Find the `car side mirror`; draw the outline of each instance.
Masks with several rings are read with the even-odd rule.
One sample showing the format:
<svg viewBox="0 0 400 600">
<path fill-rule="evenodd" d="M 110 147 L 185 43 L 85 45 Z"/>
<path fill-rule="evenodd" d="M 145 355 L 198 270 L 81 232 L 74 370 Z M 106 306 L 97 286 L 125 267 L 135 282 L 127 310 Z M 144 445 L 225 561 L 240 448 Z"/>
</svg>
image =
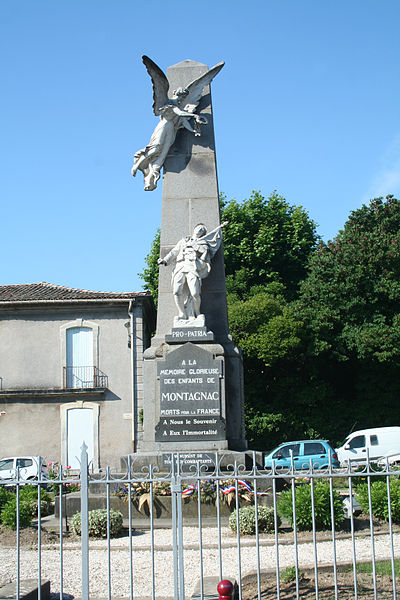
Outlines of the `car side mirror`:
<svg viewBox="0 0 400 600">
<path fill-rule="evenodd" d="M 284 457 L 283 456 L 282 454 L 278 454 L 276 457 L 277 460 L 278 458 L 278 460 Z"/>
<path fill-rule="evenodd" d="M 350 448 L 350 444 L 346 444 L 344 447 L 345 450 L 349 450 Z"/>
</svg>

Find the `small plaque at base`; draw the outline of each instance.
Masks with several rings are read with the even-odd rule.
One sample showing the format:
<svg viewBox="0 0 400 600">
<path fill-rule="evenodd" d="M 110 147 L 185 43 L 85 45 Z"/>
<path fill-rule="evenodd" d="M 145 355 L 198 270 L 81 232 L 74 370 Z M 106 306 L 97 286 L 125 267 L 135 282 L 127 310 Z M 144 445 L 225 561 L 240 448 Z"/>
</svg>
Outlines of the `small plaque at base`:
<svg viewBox="0 0 400 600">
<path fill-rule="evenodd" d="M 182 471 L 190 471 L 196 468 L 199 463 L 201 470 L 214 470 L 216 465 L 216 458 L 215 454 L 202 452 L 185 452 L 179 451 L 179 466 Z M 162 453 L 162 463 L 164 467 L 172 467 L 172 453 Z M 175 454 L 175 460 L 178 462 L 177 454 Z"/>
<path fill-rule="evenodd" d="M 171 333 L 165 335 L 165 341 L 170 344 L 177 343 L 184 343 L 189 341 L 194 342 L 205 342 L 214 341 L 214 335 L 212 331 L 208 331 L 206 327 L 173 327 Z"/>
</svg>

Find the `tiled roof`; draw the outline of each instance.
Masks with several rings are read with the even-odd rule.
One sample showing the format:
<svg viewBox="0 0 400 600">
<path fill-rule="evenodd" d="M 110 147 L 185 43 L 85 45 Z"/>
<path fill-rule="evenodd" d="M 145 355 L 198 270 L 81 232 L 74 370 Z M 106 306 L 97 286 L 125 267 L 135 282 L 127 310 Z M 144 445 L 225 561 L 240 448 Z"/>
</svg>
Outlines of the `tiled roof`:
<svg viewBox="0 0 400 600">
<path fill-rule="evenodd" d="M 140 292 L 128 292 L 124 293 L 114 292 L 102 292 L 77 289 L 51 284 L 44 282 L 28 284 L 7 285 L 0 286 L 0 303 L 10 302 L 35 302 L 83 300 L 129 300 L 137 297 L 150 296 L 150 292 L 146 291 Z"/>
</svg>

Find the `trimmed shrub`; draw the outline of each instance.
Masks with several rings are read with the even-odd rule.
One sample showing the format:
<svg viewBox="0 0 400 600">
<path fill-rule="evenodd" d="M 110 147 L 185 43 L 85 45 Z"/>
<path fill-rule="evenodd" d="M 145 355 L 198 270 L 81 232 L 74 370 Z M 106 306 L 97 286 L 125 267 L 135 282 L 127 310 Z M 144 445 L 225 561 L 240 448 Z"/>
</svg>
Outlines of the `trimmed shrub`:
<svg viewBox="0 0 400 600">
<path fill-rule="evenodd" d="M 256 530 L 255 508 L 253 504 L 250 506 L 246 506 L 239 508 L 239 533 L 246 535 L 254 535 Z M 258 506 L 258 532 L 274 532 L 274 511 L 272 507 Z M 236 508 L 231 514 L 229 518 L 229 525 L 233 532 L 237 532 L 236 512 Z M 278 515 L 278 528 L 282 522 L 281 521 Z"/>
<path fill-rule="evenodd" d="M 4 526 L 10 529 L 15 530 L 17 521 L 16 516 L 16 498 L 15 496 L 5 504 L 2 509 L 0 516 L 1 521 Z M 19 527 L 24 528 L 30 526 L 32 519 L 32 514 L 30 505 L 25 501 L 20 501 L 19 506 Z"/>
<path fill-rule="evenodd" d="M 328 482 L 315 482 L 314 489 L 315 524 L 316 529 L 326 529 L 331 527 L 330 487 Z M 302 485 L 296 486 L 295 491 L 296 517 L 296 522 L 298 530 L 312 530 L 311 491 L 311 484 Z M 278 505 L 278 511 L 282 517 L 288 518 L 293 526 L 292 489 L 287 489 L 281 493 Z M 333 502 L 335 526 L 340 525 L 344 520 L 343 502 L 340 496 L 334 489 L 333 494 Z"/>
<path fill-rule="evenodd" d="M 89 519 L 89 536 L 96 537 L 107 537 L 107 513 L 106 509 L 97 509 L 88 512 Z M 121 512 L 110 509 L 110 536 L 114 537 L 118 535 L 122 529 L 123 517 Z M 77 535 L 81 535 L 81 514 L 80 512 L 73 515 L 71 522 L 72 531 Z"/>
<path fill-rule="evenodd" d="M 389 513 L 387 487 L 387 483 L 384 481 L 373 481 L 371 484 L 371 496 L 372 514 L 377 518 L 387 521 L 389 518 Z M 392 478 L 390 482 L 391 513 L 392 519 L 394 523 L 400 523 L 400 480 Z M 368 485 L 365 483 L 357 488 L 356 498 L 365 513 L 369 515 Z"/>
</svg>

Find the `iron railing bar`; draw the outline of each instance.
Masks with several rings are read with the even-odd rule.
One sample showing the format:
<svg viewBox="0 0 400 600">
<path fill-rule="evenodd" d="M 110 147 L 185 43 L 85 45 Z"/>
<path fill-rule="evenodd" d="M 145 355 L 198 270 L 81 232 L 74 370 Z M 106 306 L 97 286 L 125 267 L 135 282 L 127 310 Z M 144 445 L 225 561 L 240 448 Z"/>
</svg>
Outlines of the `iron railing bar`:
<svg viewBox="0 0 400 600">
<path fill-rule="evenodd" d="M 41 483 L 42 469 L 41 458 L 39 458 L 38 465 L 39 469 L 38 476 L 37 492 L 38 508 L 37 512 L 38 520 L 38 600 L 41 600 L 42 592 L 41 587 L 41 583 L 42 575 L 41 577 L 42 565 L 42 550 L 41 545 L 42 541 L 41 536 Z"/>
<path fill-rule="evenodd" d="M 171 466 L 172 470 L 171 475 L 171 499 L 172 521 L 173 556 L 174 578 L 174 600 L 179 600 L 179 584 L 178 561 L 178 549 L 177 526 L 177 503 L 176 480 L 176 456 L 172 451 L 171 456 Z"/>
<path fill-rule="evenodd" d="M 16 490 L 16 520 L 17 542 L 17 578 L 16 595 L 16 599 L 19 600 L 20 596 L 20 470 L 17 466 L 16 473 L 17 477 Z"/>
<path fill-rule="evenodd" d="M 63 470 L 61 465 L 59 465 L 59 482 L 60 480 L 59 487 L 59 533 L 60 555 L 60 598 L 63 599 L 63 561 L 64 557 L 63 554 L 63 524 L 62 520 L 63 516 L 63 505 L 62 507 L 63 499 L 63 487 L 62 480 Z"/>
<path fill-rule="evenodd" d="M 107 522 L 107 567 L 108 579 L 107 584 L 108 596 L 108 600 L 111 600 L 111 543 L 110 520 L 110 469 L 107 465 L 106 472 L 106 500 Z"/>
<path fill-rule="evenodd" d="M 241 545 L 240 532 L 239 511 L 240 507 L 238 489 L 238 467 L 237 462 L 235 459 L 234 466 L 235 493 L 236 516 L 237 538 L 238 562 L 238 578 L 239 596 L 240 600 L 242 597 L 242 580 L 241 557 Z"/>
<path fill-rule="evenodd" d="M 275 542 L 276 564 L 276 578 L 277 596 L 277 600 L 280 600 L 280 579 L 279 556 L 279 543 L 278 520 L 277 506 L 276 491 L 276 479 L 274 476 L 272 479 L 273 507 L 274 509 L 274 526 Z M 274 459 L 272 465 L 273 475 L 275 472 L 275 460 Z"/>
<path fill-rule="evenodd" d="M 291 457 L 291 474 L 292 496 L 293 525 L 294 546 L 295 558 L 295 570 L 296 592 L 296 600 L 299 600 L 299 575 L 298 554 L 297 531 L 296 501 L 294 467 L 293 453 L 294 452 L 290 451 Z"/>
<path fill-rule="evenodd" d="M 260 562 L 260 552 L 259 537 L 258 514 L 258 496 L 256 473 L 256 459 L 255 451 L 252 452 L 253 465 L 252 470 L 252 478 L 249 472 L 249 479 L 251 479 L 253 484 L 254 510 L 255 516 L 255 537 L 256 551 L 257 573 L 257 594 L 258 600 L 261 600 Z"/>
<path fill-rule="evenodd" d="M 315 594 L 316 600 L 320 599 L 319 598 L 319 591 L 318 568 L 318 564 L 317 543 L 316 534 L 315 511 L 314 483 L 312 459 L 310 459 L 310 474 L 311 472 L 310 481 L 311 507 L 312 521 L 312 530 L 314 553 L 314 567 L 315 589 Z"/>
<path fill-rule="evenodd" d="M 337 568 L 336 540 L 335 521 L 334 501 L 333 488 L 333 480 L 331 476 L 332 472 L 332 459 L 330 451 L 328 455 L 329 461 L 329 491 L 330 497 L 331 519 L 332 545 L 333 555 L 333 564 L 334 582 L 335 596 L 335 600 L 338 600 L 338 591 Z"/>
<path fill-rule="evenodd" d="M 181 454 L 177 453 L 177 475 L 176 479 L 177 487 L 177 507 L 178 527 L 179 561 L 179 574 L 180 596 L 180 600 L 185 600 L 184 568 L 184 555 L 183 532 L 182 495 L 182 486 L 181 469 L 182 467 L 180 459 L 180 455 Z"/>
<path fill-rule="evenodd" d="M 388 520 L 390 541 L 391 555 L 391 568 L 392 572 L 393 592 L 393 596 L 394 600 L 396 600 L 397 596 L 397 590 L 395 565 L 394 550 L 393 530 L 392 521 L 391 493 L 390 488 L 390 476 L 386 474 L 386 479 L 388 502 Z M 386 460 L 386 471 L 389 471 L 388 458 Z"/>
<path fill-rule="evenodd" d="M 377 591 L 376 568 L 375 551 L 374 530 L 372 508 L 371 485 L 371 476 L 369 456 L 369 452 L 367 447 L 367 483 L 368 493 L 369 515 L 370 527 L 371 545 L 372 571 L 374 590 L 374 600 L 377 600 Z"/>
<path fill-rule="evenodd" d="M 358 594 L 357 571 L 356 552 L 355 537 L 354 518 L 353 497 L 352 478 L 349 473 L 349 484 L 348 482 L 349 489 L 350 511 L 351 536 L 352 544 L 352 557 L 353 569 L 354 591 L 355 596 L 354 600 L 358 600 Z M 351 467 L 349 464 L 349 471 Z"/>
<path fill-rule="evenodd" d="M 202 533 L 202 525 L 201 502 L 201 487 L 200 468 L 200 464 L 198 461 L 197 466 L 197 474 L 198 508 L 198 518 L 199 540 L 199 556 L 200 578 L 200 596 L 201 600 L 204 600 L 204 583 L 203 560 Z"/>
<path fill-rule="evenodd" d="M 89 600 L 89 553 L 88 530 L 88 457 L 86 445 L 84 441 L 81 448 L 81 463 L 80 467 L 81 483 L 81 569 L 82 573 L 81 590 L 81 600 Z"/>
<path fill-rule="evenodd" d="M 151 541 L 151 570 L 152 600 L 155 600 L 155 559 L 154 536 L 154 516 L 153 495 L 154 491 L 153 486 L 153 466 L 151 465 L 149 466 L 150 486 L 150 519 Z"/>
<path fill-rule="evenodd" d="M 221 522 L 221 514 L 220 510 L 221 506 L 220 504 L 221 500 L 220 495 L 220 490 L 219 467 L 219 461 L 218 454 L 216 451 L 215 456 L 216 457 L 215 464 L 216 486 L 216 505 L 217 519 L 218 541 L 219 569 L 219 578 L 220 582 L 223 578 L 222 547 Z"/>
<path fill-rule="evenodd" d="M 128 488 L 128 524 L 129 546 L 129 569 L 130 591 L 130 600 L 133 600 L 133 552 L 132 529 L 132 474 L 131 459 L 131 455 L 128 455 L 128 470 L 127 474 Z"/>
</svg>

